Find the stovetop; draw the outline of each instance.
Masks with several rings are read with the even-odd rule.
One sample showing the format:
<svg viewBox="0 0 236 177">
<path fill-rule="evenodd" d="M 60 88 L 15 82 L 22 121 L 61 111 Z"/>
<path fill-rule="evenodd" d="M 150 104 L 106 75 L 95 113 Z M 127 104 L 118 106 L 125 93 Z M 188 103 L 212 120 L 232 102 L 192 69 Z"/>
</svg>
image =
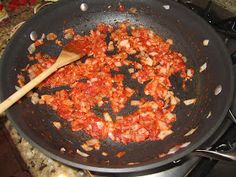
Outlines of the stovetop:
<svg viewBox="0 0 236 177">
<path fill-rule="evenodd" d="M 187 157 L 174 162 L 170 165 L 162 168 L 144 172 L 128 174 L 105 174 L 89 172 L 83 176 L 119 176 L 131 176 L 164 177 L 212 177 L 225 176 L 230 177 L 236 176 L 236 163 L 228 162 L 219 162 L 215 160 L 208 159 L 191 155 Z M 236 17 L 234 18 L 229 18 L 234 16 L 229 12 L 216 5 L 210 1 L 204 0 L 174 0 L 190 8 L 195 12 L 204 18 L 208 23 L 214 27 L 225 43 L 232 58 L 233 63 L 236 64 Z M 209 147 L 213 150 L 227 150 L 232 148 L 232 144 L 236 142 L 236 126 L 228 115 L 223 123 L 216 133 L 203 145 L 203 148 Z M 232 106 L 231 108 L 234 115 L 236 115 L 236 106 Z M 236 65 L 235 66 L 235 76 L 236 74 Z"/>
</svg>

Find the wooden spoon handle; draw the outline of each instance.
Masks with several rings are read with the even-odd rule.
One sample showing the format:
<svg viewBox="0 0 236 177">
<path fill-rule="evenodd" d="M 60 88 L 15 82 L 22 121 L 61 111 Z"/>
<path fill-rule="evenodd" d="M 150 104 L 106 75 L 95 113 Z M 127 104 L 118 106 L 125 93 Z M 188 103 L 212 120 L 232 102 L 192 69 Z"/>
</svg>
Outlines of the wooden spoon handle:
<svg viewBox="0 0 236 177">
<path fill-rule="evenodd" d="M 49 68 L 36 77 L 21 88 L 13 94 L 0 104 L 0 115 L 3 112 L 16 102 L 31 90 L 45 79 L 50 75 L 57 70 L 58 66 L 55 64 Z"/>
</svg>

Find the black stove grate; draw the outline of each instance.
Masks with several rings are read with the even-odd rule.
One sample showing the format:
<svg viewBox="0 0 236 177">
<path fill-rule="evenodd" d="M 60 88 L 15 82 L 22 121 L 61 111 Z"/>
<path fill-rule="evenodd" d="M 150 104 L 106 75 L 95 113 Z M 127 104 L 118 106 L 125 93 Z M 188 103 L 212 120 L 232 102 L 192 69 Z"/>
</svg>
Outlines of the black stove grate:
<svg viewBox="0 0 236 177">
<path fill-rule="evenodd" d="M 223 19 L 219 17 L 219 16 L 212 7 L 213 6 L 213 2 L 210 0 L 205 7 L 201 7 L 197 5 L 192 3 L 191 1 L 177 0 L 180 4 L 182 4 L 200 16 L 204 19 L 219 33 L 223 36 L 226 46 L 230 39 L 236 40 L 236 16 Z M 236 49 L 231 55 L 232 60 L 233 64 L 236 64 Z"/>
<path fill-rule="evenodd" d="M 214 27 L 216 31 L 223 34 L 227 37 L 236 39 L 236 16 L 224 19 L 221 19 L 213 9 L 212 11 L 212 1 L 208 1 L 208 2 L 205 8 L 203 8 L 194 4 L 189 1 L 178 0 L 177 2 L 181 3 L 182 4 L 190 9 L 207 21 L 208 23 Z"/>
</svg>

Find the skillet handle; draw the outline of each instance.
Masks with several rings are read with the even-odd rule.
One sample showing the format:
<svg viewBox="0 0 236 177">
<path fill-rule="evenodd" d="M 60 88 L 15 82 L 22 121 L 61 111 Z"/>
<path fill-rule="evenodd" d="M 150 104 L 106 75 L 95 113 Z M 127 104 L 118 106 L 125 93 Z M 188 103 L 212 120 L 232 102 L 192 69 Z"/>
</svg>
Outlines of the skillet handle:
<svg viewBox="0 0 236 177">
<path fill-rule="evenodd" d="M 208 158 L 217 160 L 230 161 L 236 161 L 236 142 L 227 142 L 226 144 L 222 144 L 215 148 L 218 149 L 222 149 L 218 151 L 214 150 L 207 149 L 201 150 L 196 150 L 192 153 L 195 155 L 196 155 Z M 224 149 L 226 150 L 223 150 Z"/>
<path fill-rule="evenodd" d="M 50 75 L 57 70 L 58 67 L 57 64 L 55 64 L 53 65 L 43 72 L 36 77 L 21 88 L 17 91 L 14 93 L 4 101 L 0 104 L 0 114 L 10 107 L 11 106 L 26 94 L 36 86 Z"/>
<path fill-rule="evenodd" d="M 230 152 L 222 152 L 207 150 L 196 150 L 192 153 L 195 155 L 208 158 L 216 160 L 229 161 L 236 161 L 236 149 L 235 149 Z"/>
<path fill-rule="evenodd" d="M 235 124 L 236 124 L 236 118 L 233 113 L 234 112 L 229 109 L 228 111 L 228 115 Z"/>
<path fill-rule="evenodd" d="M 234 143 L 231 145 L 231 149 L 228 151 L 221 151 L 205 150 L 196 150 L 192 153 L 195 155 L 208 158 L 217 160 L 230 161 L 236 161 L 236 143 Z M 233 110 L 232 112 L 230 108 L 228 111 L 228 115 L 235 124 L 236 124 L 236 118 L 233 113 Z"/>
</svg>

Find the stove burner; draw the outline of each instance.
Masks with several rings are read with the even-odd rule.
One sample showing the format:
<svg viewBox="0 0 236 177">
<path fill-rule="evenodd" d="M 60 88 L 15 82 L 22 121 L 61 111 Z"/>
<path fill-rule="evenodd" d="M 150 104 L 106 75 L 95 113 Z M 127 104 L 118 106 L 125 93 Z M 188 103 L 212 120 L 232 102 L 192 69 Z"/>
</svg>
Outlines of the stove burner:
<svg viewBox="0 0 236 177">
<path fill-rule="evenodd" d="M 232 18 L 225 19 L 218 22 L 212 24 L 217 32 L 223 33 L 224 34 L 228 37 L 230 37 L 236 39 L 236 17 L 230 17 Z"/>
<path fill-rule="evenodd" d="M 206 20 L 209 24 L 213 24 L 220 20 L 220 19 L 217 14 L 213 11 L 211 10 L 212 6 L 212 1 L 209 1 L 206 7 L 204 8 L 201 7 L 191 3 L 191 1 L 187 1 L 183 2 L 182 0 L 177 1 L 187 7 L 200 16 Z"/>
<path fill-rule="evenodd" d="M 217 15 L 215 11 L 212 10 L 212 0 L 208 1 L 207 6 L 204 8 L 201 7 L 194 4 L 189 1 L 177 0 L 177 1 L 190 9 L 203 18 L 211 25 L 213 26 L 216 31 L 221 33 L 225 35 L 228 38 L 232 38 L 236 39 L 236 17 L 231 17 L 226 19 L 222 19 Z"/>
</svg>

